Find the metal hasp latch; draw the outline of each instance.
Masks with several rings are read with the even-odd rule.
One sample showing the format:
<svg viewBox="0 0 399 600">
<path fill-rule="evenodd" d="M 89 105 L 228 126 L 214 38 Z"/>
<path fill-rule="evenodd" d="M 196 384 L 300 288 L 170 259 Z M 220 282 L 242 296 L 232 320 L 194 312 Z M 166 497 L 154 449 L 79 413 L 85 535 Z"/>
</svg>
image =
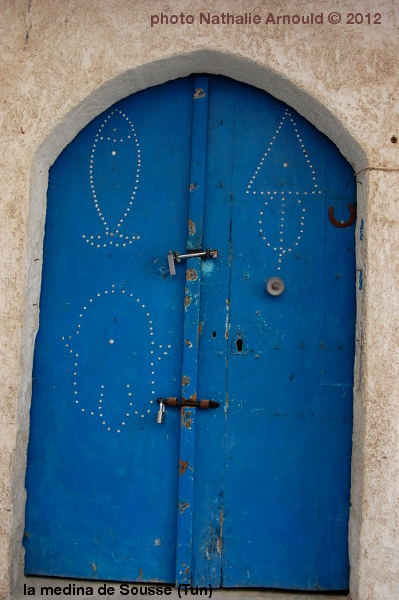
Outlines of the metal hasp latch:
<svg viewBox="0 0 399 600">
<path fill-rule="evenodd" d="M 185 254 L 180 254 L 176 251 L 169 251 L 168 256 L 169 269 L 171 275 L 176 275 L 175 264 L 175 260 L 178 264 L 182 259 L 197 258 L 202 258 L 205 260 L 218 258 L 218 250 L 211 250 L 206 247 L 206 251 L 198 250 L 192 250 Z"/>
<path fill-rule="evenodd" d="M 188 406 L 196 408 L 206 409 L 211 408 L 218 408 L 220 404 L 216 401 L 210 400 L 190 401 L 192 400 L 179 400 L 175 397 L 171 397 L 167 398 L 157 398 L 157 402 L 159 402 L 159 409 L 157 415 L 157 424 L 163 424 L 165 420 L 165 406 L 178 407 Z"/>
</svg>

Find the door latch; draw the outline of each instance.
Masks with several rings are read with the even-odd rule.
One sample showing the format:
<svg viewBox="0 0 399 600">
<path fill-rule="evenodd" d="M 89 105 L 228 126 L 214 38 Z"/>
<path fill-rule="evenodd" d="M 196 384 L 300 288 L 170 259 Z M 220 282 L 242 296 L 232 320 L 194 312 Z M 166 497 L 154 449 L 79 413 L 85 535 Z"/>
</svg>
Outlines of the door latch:
<svg viewBox="0 0 399 600">
<path fill-rule="evenodd" d="M 184 400 L 179 400 L 175 397 L 170 397 L 168 398 L 157 398 L 157 402 L 159 402 L 159 409 L 157 415 L 157 423 L 162 425 L 165 421 L 165 406 L 176 407 L 180 407 L 187 406 L 191 407 L 204 409 L 213 408 L 218 408 L 220 404 L 216 401 L 212 400 L 202 400 L 198 401 Z"/>
<path fill-rule="evenodd" d="M 182 259 L 197 258 L 202 258 L 205 260 L 218 258 L 218 250 L 211 250 L 207 247 L 205 251 L 200 250 L 196 250 L 190 251 L 185 254 L 180 254 L 176 251 L 169 251 L 168 256 L 169 269 L 171 275 L 176 275 L 175 264 L 175 260 L 178 264 Z"/>
</svg>

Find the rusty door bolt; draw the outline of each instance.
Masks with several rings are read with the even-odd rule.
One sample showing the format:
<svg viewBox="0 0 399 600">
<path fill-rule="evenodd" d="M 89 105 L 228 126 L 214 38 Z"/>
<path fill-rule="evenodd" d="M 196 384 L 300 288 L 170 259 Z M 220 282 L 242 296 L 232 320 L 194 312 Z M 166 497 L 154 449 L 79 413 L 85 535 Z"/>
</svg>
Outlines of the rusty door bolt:
<svg viewBox="0 0 399 600">
<path fill-rule="evenodd" d="M 391 138 L 391 142 L 394 144 L 398 143 L 397 142 L 397 138 L 394 134 Z"/>
</svg>

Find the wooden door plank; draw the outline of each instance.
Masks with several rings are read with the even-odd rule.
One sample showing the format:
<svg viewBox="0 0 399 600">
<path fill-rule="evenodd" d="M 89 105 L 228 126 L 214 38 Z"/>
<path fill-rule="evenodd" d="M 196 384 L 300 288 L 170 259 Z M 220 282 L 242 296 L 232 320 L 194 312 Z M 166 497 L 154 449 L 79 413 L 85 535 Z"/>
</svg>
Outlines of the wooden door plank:
<svg viewBox="0 0 399 600">
<path fill-rule="evenodd" d="M 192 543 L 193 521 L 195 451 L 196 419 L 196 408 L 181 408 L 178 505 L 177 528 L 176 574 L 176 585 L 192 582 Z M 206 152 L 208 108 L 208 77 L 195 77 L 193 100 L 194 104 L 190 173 L 188 229 L 187 250 L 200 249 L 202 243 L 205 182 Z M 182 399 L 195 401 L 197 396 L 198 345 L 201 273 L 201 258 L 187 259 L 185 300 L 184 305 L 184 329 L 182 383 Z"/>
<path fill-rule="evenodd" d="M 183 266 L 174 278 L 166 277 L 168 248 L 184 249 L 187 237 L 187 192 L 189 185 L 194 76 L 154 87 L 123 99 L 90 122 L 63 151 L 50 170 L 46 222 L 39 330 L 36 340 L 33 378 L 30 439 L 28 456 L 25 555 L 26 574 L 120 581 L 146 581 L 173 582 L 175 575 L 179 440 L 179 411 L 171 411 L 163 427 L 156 424 L 157 397 L 180 395 L 181 343 L 183 336 L 183 313 L 185 279 Z"/>
</svg>

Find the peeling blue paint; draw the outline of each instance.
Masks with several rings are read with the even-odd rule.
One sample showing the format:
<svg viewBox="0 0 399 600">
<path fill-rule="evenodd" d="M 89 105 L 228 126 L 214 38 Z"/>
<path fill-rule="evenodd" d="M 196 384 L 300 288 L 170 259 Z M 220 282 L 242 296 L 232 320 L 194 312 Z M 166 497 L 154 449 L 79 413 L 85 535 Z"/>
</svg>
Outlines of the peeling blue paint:
<svg viewBox="0 0 399 600">
<path fill-rule="evenodd" d="M 212 260 L 206 260 L 208 261 L 203 261 L 201 265 L 201 269 L 202 275 L 207 276 L 211 275 L 216 266 L 216 263 Z"/>
</svg>

